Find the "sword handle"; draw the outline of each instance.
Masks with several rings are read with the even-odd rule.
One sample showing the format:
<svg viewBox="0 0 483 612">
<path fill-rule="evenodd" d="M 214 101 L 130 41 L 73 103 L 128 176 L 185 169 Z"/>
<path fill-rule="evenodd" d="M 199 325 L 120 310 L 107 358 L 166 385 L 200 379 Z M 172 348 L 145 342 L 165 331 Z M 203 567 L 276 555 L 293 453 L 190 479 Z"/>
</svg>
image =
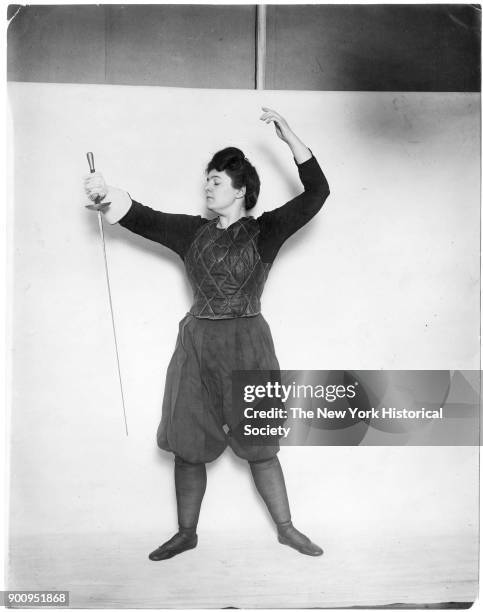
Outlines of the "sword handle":
<svg viewBox="0 0 483 612">
<path fill-rule="evenodd" d="M 92 152 L 88 152 L 87 155 L 87 160 L 89 165 L 90 173 L 95 173 L 94 158 L 94 156 Z"/>
<path fill-rule="evenodd" d="M 99 214 L 100 219 L 100 212 L 109 206 L 111 202 L 106 202 L 101 205 L 101 198 L 99 195 L 95 200 L 96 206 L 89 204 L 84 207 L 92 210 L 96 210 Z M 94 156 L 92 152 L 87 152 L 87 159 L 90 169 L 90 173 L 95 173 Z"/>
</svg>

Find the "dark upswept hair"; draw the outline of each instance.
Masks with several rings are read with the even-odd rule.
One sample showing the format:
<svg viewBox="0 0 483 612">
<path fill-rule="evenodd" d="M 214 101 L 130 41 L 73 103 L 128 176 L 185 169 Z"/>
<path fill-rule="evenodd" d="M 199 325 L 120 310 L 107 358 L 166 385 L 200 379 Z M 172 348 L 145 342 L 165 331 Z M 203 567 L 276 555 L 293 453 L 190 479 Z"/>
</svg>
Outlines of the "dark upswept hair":
<svg viewBox="0 0 483 612">
<path fill-rule="evenodd" d="M 245 156 L 241 150 L 235 147 L 228 147 L 217 152 L 208 164 L 206 170 L 207 175 L 211 170 L 224 171 L 231 178 L 232 184 L 235 189 L 240 189 L 244 186 L 246 187 L 245 200 L 245 206 L 246 210 L 252 209 L 256 204 L 260 190 L 260 180 L 257 172 L 255 168 Z"/>
</svg>

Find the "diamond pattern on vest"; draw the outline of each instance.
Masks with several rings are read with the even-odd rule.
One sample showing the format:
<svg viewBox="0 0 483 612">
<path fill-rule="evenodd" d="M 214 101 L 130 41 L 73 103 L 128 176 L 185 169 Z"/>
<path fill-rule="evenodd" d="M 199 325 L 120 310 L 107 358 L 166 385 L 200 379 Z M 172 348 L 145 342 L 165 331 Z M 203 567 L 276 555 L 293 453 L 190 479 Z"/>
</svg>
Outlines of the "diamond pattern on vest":
<svg viewBox="0 0 483 612">
<path fill-rule="evenodd" d="M 194 300 L 190 313 L 197 317 L 215 319 L 232 318 L 244 316 L 252 316 L 260 313 L 260 299 L 271 264 L 262 263 L 257 247 L 257 241 L 259 230 L 258 222 L 253 217 L 243 217 L 223 231 L 216 227 L 217 219 L 202 226 L 196 235 L 185 258 L 186 271 L 194 293 Z"/>
</svg>

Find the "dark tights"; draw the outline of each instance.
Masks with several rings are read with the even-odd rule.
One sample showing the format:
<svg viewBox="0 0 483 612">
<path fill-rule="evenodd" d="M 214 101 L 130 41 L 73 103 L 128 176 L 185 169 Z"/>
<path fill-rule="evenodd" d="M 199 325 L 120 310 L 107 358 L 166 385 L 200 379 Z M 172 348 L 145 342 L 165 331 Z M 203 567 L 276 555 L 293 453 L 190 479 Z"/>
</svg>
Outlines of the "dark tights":
<svg viewBox="0 0 483 612">
<path fill-rule="evenodd" d="M 187 462 L 176 455 L 175 462 L 175 478 L 179 531 L 172 538 L 150 553 L 149 558 L 154 561 L 166 560 L 176 555 L 196 547 L 198 542 L 196 531 L 202 501 L 206 487 L 206 468 L 204 463 L 194 464 Z M 323 551 L 292 525 L 289 506 L 282 470 L 277 456 L 267 460 L 249 463 L 256 487 L 264 501 L 278 530 L 278 539 L 280 543 L 287 545 L 304 554 L 315 556 L 321 555 Z"/>
<path fill-rule="evenodd" d="M 265 503 L 274 522 L 278 527 L 287 525 L 291 523 L 291 517 L 285 482 L 281 466 L 277 456 L 270 459 L 249 463 L 253 478 L 258 491 Z"/>
<path fill-rule="evenodd" d="M 206 472 L 206 468 L 204 463 L 194 464 L 186 462 L 177 455 L 175 458 L 175 482 L 179 531 L 188 535 L 193 535 L 196 531 L 202 500 L 205 492 L 207 479 Z"/>
<path fill-rule="evenodd" d="M 180 532 L 188 535 L 195 534 L 199 516 L 202 500 L 205 492 L 207 479 L 206 474 L 206 468 L 204 463 L 194 464 L 188 463 L 176 455 L 175 462 L 175 482 L 179 528 Z M 289 506 L 282 469 L 277 456 L 264 461 L 250 462 L 250 467 L 256 487 L 267 507 L 273 520 L 278 527 L 283 527 L 291 524 L 291 519 Z"/>
</svg>

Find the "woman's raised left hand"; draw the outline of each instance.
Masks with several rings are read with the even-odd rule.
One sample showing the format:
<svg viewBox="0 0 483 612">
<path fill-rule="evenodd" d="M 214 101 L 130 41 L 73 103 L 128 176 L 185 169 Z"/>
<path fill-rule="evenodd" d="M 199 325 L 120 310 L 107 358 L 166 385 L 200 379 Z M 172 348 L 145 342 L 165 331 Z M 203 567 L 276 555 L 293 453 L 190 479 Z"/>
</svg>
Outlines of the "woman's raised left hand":
<svg viewBox="0 0 483 612">
<path fill-rule="evenodd" d="M 260 120 L 265 121 L 267 124 L 273 121 L 275 128 L 278 137 L 284 141 L 288 143 L 290 137 L 293 133 L 286 120 L 276 111 L 267 107 L 261 107 L 264 112 L 260 118 Z"/>
</svg>

